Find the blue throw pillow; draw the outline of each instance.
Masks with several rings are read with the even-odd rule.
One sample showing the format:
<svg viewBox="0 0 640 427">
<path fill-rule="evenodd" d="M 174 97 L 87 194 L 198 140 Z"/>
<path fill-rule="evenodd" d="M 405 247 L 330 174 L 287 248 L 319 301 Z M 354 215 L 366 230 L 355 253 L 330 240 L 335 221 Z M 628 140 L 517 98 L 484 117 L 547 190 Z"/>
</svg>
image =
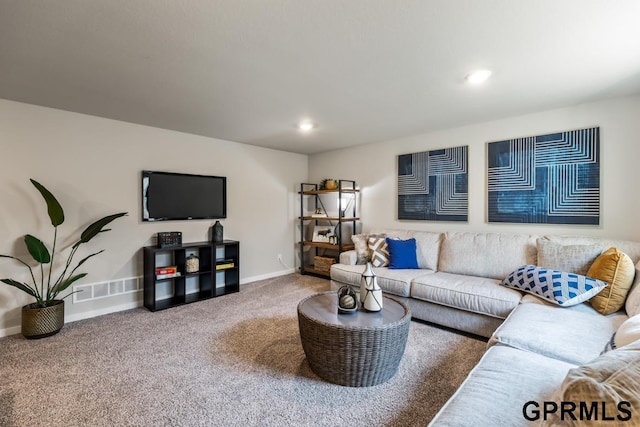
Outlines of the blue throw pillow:
<svg viewBox="0 0 640 427">
<path fill-rule="evenodd" d="M 546 268 L 532 265 L 525 265 L 510 273 L 502 282 L 503 285 L 536 295 L 560 306 L 566 307 L 576 305 L 589 299 L 601 291 L 608 285 L 606 282 L 585 276 Z"/>
<path fill-rule="evenodd" d="M 395 240 L 397 239 L 386 238 L 389 254 L 389 269 L 419 269 L 416 252 L 416 240 L 413 238 L 406 240 Z"/>
</svg>

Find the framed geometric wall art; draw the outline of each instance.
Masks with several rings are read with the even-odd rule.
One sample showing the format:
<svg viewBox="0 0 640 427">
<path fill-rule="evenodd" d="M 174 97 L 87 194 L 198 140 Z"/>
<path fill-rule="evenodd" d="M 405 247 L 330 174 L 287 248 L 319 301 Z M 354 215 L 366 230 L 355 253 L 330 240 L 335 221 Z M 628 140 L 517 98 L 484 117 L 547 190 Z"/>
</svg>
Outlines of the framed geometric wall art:
<svg viewBox="0 0 640 427">
<path fill-rule="evenodd" d="M 599 127 L 487 143 L 488 222 L 568 224 L 599 225 L 600 212 L 600 188 Z"/>
<path fill-rule="evenodd" d="M 452 148 L 408 154 L 398 156 L 398 219 L 403 220 L 468 221 L 468 146 L 461 146 Z"/>
</svg>

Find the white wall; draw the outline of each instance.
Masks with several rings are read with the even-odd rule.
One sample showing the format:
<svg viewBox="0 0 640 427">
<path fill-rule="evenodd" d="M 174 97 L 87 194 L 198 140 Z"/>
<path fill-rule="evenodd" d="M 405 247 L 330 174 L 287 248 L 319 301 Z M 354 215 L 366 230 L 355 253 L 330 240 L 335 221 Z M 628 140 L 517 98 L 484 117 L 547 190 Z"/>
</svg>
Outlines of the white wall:
<svg viewBox="0 0 640 427">
<path fill-rule="evenodd" d="M 214 221 L 205 220 L 146 223 L 141 222 L 141 169 L 228 176 L 228 218 L 223 221 L 225 238 L 239 240 L 241 244 L 241 283 L 293 271 L 295 243 L 296 193 L 299 183 L 308 180 L 308 160 L 306 156 L 62 111 L 4 100 L 0 100 L 0 145 L 2 164 L 0 171 L 0 254 L 18 254 L 29 260 L 22 239 L 28 232 L 47 242 L 52 240 L 52 229 L 41 196 L 29 182 L 32 177 L 51 190 L 65 208 L 66 220 L 59 228 L 62 237 L 74 236 L 92 221 L 109 214 L 126 210 L 130 215 L 112 223 L 112 231 L 97 237 L 83 248 L 83 254 L 105 248 L 105 253 L 88 261 L 81 270 L 90 274 L 79 283 L 92 283 L 142 275 L 141 247 L 152 244 L 152 237 L 159 231 L 182 231 L 184 242 L 207 241 L 209 229 Z M 142 292 L 74 304 L 67 298 L 66 313 L 68 320 L 125 307 L 140 305 Z M 0 283 L 0 335 L 19 332 L 20 307 L 32 301 L 25 294 Z M 13 261 L 0 258 L 0 276 L 26 280 L 25 270 Z M 282 254 L 285 266 L 277 262 L 277 254 Z"/>
<path fill-rule="evenodd" d="M 312 155 L 309 160 L 310 181 L 317 181 L 327 177 L 356 180 L 361 188 L 361 217 L 364 230 L 380 227 L 443 231 L 448 230 L 506 232 L 540 234 L 571 234 L 618 238 L 640 241 L 640 226 L 637 219 L 640 211 L 640 199 L 637 188 L 640 153 L 640 97 L 610 100 L 428 133 L 398 140 Z M 490 224 L 486 222 L 486 143 L 513 138 L 544 134 L 595 126 L 600 126 L 601 170 L 601 214 L 599 226 L 581 226 Z M 397 221 L 397 155 L 452 147 L 469 145 L 469 221 L 465 223 L 422 221 Z"/>
</svg>

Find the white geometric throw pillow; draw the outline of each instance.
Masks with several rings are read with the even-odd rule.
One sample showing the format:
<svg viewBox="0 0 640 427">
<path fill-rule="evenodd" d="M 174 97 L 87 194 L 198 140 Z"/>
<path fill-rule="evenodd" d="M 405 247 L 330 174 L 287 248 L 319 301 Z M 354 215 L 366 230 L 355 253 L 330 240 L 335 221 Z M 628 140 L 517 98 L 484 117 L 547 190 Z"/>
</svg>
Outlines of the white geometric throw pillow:
<svg viewBox="0 0 640 427">
<path fill-rule="evenodd" d="M 384 237 L 369 237 L 368 242 L 369 249 L 371 250 L 371 262 L 373 267 L 385 267 L 389 265 L 389 255 L 388 246 Z"/>
<path fill-rule="evenodd" d="M 608 285 L 606 282 L 585 276 L 531 265 L 525 265 L 510 273 L 502 282 L 503 285 L 524 291 L 543 298 L 562 307 L 566 307 L 578 304 L 587 300 L 601 291 Z"/>
</svg>

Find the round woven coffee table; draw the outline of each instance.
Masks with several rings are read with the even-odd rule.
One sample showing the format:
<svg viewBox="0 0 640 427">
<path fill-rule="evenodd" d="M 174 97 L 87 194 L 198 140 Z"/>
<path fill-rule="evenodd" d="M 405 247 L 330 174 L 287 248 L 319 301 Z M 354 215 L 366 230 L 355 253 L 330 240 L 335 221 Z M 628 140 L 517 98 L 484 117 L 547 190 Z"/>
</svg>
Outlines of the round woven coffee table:
<svg viewBox="0 0 640 427">
<path fill-rule="evenodd" d="M 337 292 L 327 292 L 310 296 L 300 302 L 297 309 L 300 334 L 303 348 L 310 367 L 318 376 L 327 381 L 345 386 L 360 387 L 372 386 L 385 382 L 395 375 L 405 350 L 410 324 L 411 315 L 407 306 L 400 302 L 384 296 L 382 312 L 368 312 L 361 309 L 352 314 L 337 314 Z"/>
</svg>

